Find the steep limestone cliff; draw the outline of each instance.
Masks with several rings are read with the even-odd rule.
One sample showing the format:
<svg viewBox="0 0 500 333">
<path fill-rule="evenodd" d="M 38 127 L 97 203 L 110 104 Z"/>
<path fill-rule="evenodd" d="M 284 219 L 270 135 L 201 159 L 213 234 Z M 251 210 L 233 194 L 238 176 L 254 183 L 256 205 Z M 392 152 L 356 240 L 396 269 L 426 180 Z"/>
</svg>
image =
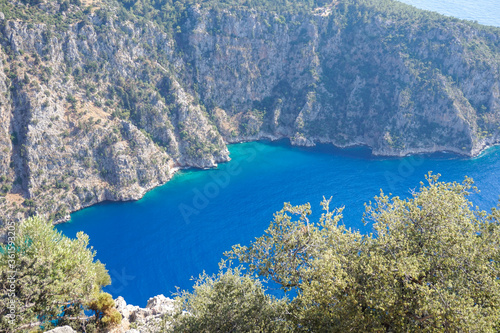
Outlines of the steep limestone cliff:
<svg viewBox="0 0 500 333">
<path fill-rule="evenodd" d="M 178 167 L 207 168 L 228 160 L 227 143 L 270 138 L 289 138 L 294 145 L 313 145 L 317 141 L 340 146 L 369 145 L 375 154 L 400 156 L 413 153 L 447 150 L 470 156 L 499 141 L 500 111 L 500 29 L 486 27 L 425 12 L 391 1 L 389 7 L 379 6 L 377 1 L 341 1 L 301 14 L 276 13 L 242 9 L 212 9 L 195 5 L 185 8 L 174 34 L 157 24 L 130 14 L 116 2 L 100 3 L 93 9 L 42 1 L 34 5 L 11 0 L 1 6 L 0 38 L 3 69 L 0 73 L 0 207 L 2 219 L 20 219 L 29 214 L 48 214 L 56 221 L 65 220 L 70 212 L 106 200 L 137 200 L 148 190 L 167 181 Z"/>
</svg>

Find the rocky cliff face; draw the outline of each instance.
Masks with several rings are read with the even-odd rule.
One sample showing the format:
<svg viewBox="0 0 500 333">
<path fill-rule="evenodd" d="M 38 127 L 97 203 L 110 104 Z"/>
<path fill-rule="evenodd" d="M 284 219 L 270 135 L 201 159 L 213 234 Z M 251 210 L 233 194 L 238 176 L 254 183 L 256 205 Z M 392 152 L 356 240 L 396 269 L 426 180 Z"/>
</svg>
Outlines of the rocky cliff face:
<svg viewBox="0 0 500 333">
<path fill-rule="evenodd" d="M 316 142 L 332 143 L 338 146 L 369 145 L 375 154 L 400 156 L 412 153 L 447 150 L 470 156 L 499 141 L 500 111 L 500 29 L 488 28 L 417 11 L 385 11 L 377 7 L 344 5 L 340 2 L 305 14 L 281 15 L 245 10 L 209 10 L 194 6 L 187 8 L 182 23 L 174 34 L 167 33 L 159 25 L 130 17 L 120 17 L 115 4 L 109 2 L 107 10 L 85 11 L 72 4 L 62 12 L 58 3 L 44 2 L 33 6 L 12 0 L 0 16 L 0 56 L 3 66 L 0 76 L 0 208 L 3 219 L 19 219 L 29 214 L 45 214 L 57 221 L 65 220 L 70 212 L 101 201 L 138 199 L 148 190 L 167 181 L 178 167 L 207 168 L 228 160 L 227 143 L 266 138 L 289 138 L 294 145 L 312 145 Z M 29 10 L 45 18 L 58 17 L 55 22 L 15 15 L 12 8 Z"/>
</svg>

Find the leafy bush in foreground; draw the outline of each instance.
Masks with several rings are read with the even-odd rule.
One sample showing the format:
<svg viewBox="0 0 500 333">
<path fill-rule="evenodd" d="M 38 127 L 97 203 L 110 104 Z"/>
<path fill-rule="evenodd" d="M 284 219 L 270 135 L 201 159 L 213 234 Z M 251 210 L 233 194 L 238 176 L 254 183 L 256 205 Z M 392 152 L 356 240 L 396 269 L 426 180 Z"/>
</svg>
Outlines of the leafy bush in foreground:
<svg viewBox="0 0 500 333">
<path fill-rule="evenodd" d="M 260 281 L 242 273 L 239 268 L 226 268 L 215 276 L 209 276 L 204 273 L 195 284 L 193 293 L 185 292 L 180 292 L 177 299 L 180 310 L 172 328 L 177 332 L 272 332 L 284 331 L 284 321 L 279 317 L 286 309 L 286 300 L 278 300 L 266 294 Z M 188 315 L 182 314 L 182 310 L 187 311 Z"/>
<path fill-rule="evenodd" d="M 463 331 L 496 332 L 500 328 L 499 245 L 499 213 L 496 209 L 489 215 L 473 207 L 467 197 L 472 188 L 472 180 L 466 178 L 462 184 L 438 182 L 438 176 L 428 174 L 428 184 L 424 185 L 407 200 L 382 194 L 366 207 L 365 222 L 372 222 L 376 234 L 362 235 L 347 228 L 341 222 L 341 209 L 330 211 L 328 199 L 322 203 L 325 211 L 317 223 L 309 221 L 310 205 L 292 206 L 286 203 L 283 210 L 276 213 L 268 229 L 249 246 L 235 246 L 226 255 L 231 259 L 237 259 L 249 267 L 249 274 L 243 275 L 239 269 L 222 272 L 216 277 L 200 276 L 193 293 L 182 293 L 179 299 L 183 309 L 190 312 L 173 319 L 173 327 L 188 332 L 201 331 L 206 332 L 275 331 L 342 332 L 346 331 L 365 332 L 377 331 L 398 332 L 459 332 Z M 253 277 L 253 273 L 277 283 L 285 290 L 295 289 L 297 296 L 291 300 L 272 300 L 265 295 L 261 284 Z M 223 326 L 229 320 L 232 326 Z"/>
<path fill-rule="evenodd" d="M 88 248 L 89 237 L 80 231 L 75 240 L 69 239 L 56 230 L 51 223 L 39 217 L 32 217 L 21 223 L 8 225 L 8 243 L 0 247 L 0 332 L 26 331 L 42 326 L 46 329 L 56 322 L 61 325 L 71 324 L 75 327 L 88 324 L 88 318 L 82 313 L 89 303 L 96 305 L 94 310 L 100 309 L 98 300 L 102 298 L 101 287 L 110 284 L 110 278 L 104 265 L 98 261 L 94 261 L 95 252 Z M 111 323 L 119 322 L 115 312 L 113 299 L 111 299 L 113 310 L 108 310 L 106 320 Z M 104 326 L 101 322 L 95 320 L 94 326 Z"/>
</svg>

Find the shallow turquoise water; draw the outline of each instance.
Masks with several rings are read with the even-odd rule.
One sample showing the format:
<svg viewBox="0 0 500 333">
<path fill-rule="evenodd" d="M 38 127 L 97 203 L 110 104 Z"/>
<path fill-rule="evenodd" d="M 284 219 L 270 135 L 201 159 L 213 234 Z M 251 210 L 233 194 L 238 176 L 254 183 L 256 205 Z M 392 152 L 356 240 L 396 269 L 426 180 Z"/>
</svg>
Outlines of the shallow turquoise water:
<svg viewBox="0 0 500 333">
<path fill-rule="evenodd" d="M 446 154 L 408 157 L 401 159 L 373 158 L 365 148 L 342 150 L 323 145 L 312 149 L 290 147 L 286 142 L 272 143 L 257 142 L 230 146 L 232 161 L 212 170 L 178 172 L 172 181 L 150 192 L 141 200 L 134 202 L 100 204 L 72 214 L 72 221 L 57 228 L 73 238 L 80 229 L 88 234 L 99 259 L 107 265 L 114 283 L 105 289 L 114 296 L 124 296 L 128 303 L 144 306 L 148 298 L 160 294 L 170 295 L 177 286 L 188 290 L 192 285 L 191 276 L 196 276 L 204 270 L 213 274 L 223 253 L 236 243 L 248 244 L 255 237 L 260 236 L 271 221 L 274 212 L 282 208 L 283 202 L 298 204 L 311 202 L 316 217 L 320 212 L 320 202 L 323 196 L 333 197 L 331 206 L 344 206 L 344 224 L 368 233 L 372 227 L 362 224 L 363 204 L 379 193 L 380 189 L 401 196 L 408 196 L 430 170 L 443 175 L 441 179 L 447 181 L 462 181 L 465 175 L 473 177 L 481 192 L 470 198 L 484 210 L 496 205 L 500 189 L 500 148 L 492 148 L 479 158 L 468 159 Z M 500 26 L 500 0 L 467 1 L 463 0 L 403 0 L 420 8 L 432 10 L 485 24 Z"/>
<path fill-rule="evenodd" d="M 363 148 L 341 150 L 328 146 L 305 148 L 290 147 L 286 142 L 271 143 L 255 142 L 230 146 L 232 161 L 212 170 L 179 172 L 170 182 L 150 192 L 141 200 L 134 202 L 100 204 L 72 214 L 71 222 L 57 227 L 72 238 L 81 229 L 88 234 L 100 260 L 106 263 L 114 283 L 106 289 L 115 296 L 122 295 L 130 303 L 144 306 L 148 298 L 161 293 L 168 295 L 178 286 L 184 289 L 191 287 L 190 276 L 196 276 L 204 270 L 210 273 L 216 272 L 222 253 L 236 243 L 244 244 L 261 235 L 271 220 L 274 212 L 282 208 L 283 202 L 298 204 L 310 202 L 316 215 L 320 213 L 320 202 L 323 196 L 332 198 L 332 206 L 344 206 L 344 224 L 365 232 L 371 232 L 371 226 L 362 224 L 363 204 L 379 193 L 380 189 L 401 196 L 408 196 L 412 188 L 416 188 L 429 170 L 442 174 L 445 181 L 460 181 L 467 175 L 474 178 L 481 192 L 472 197 L 483 210 L 495 206 L 500 189 L 500 149 L 494 147 L 478 158 L 466 159 L 447 154 L 409 157 L 401 159 L 375 158 L 370 156 L 370 151 Z"/>
</svg>

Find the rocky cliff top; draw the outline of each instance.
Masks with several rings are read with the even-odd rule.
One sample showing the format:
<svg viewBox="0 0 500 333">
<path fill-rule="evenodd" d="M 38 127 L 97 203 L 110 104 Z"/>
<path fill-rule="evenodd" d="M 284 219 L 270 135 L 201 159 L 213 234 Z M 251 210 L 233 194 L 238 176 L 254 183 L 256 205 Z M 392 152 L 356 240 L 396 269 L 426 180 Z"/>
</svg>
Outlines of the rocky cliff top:
<svg viewBox="0 0 500 333">
<path fill-rule="evenodd" d="M 145 308 L 142 308 L 125 303 L 127 302 L 120 296 L 115 301 L 117 310 L 122 314 L 122 322 L 120 326 L 112 330 L 110 333 L 119 333 L 123 332 L 130 333 L 135 333 L 139 332 L 144 333 L 155 333 L 160 332 L 163 325 L 168 325 L 166 318 L 174 314 L 175 310 L 175 301 L 162 295 L 158 295 L 149 299 Z"/>
</svg>

